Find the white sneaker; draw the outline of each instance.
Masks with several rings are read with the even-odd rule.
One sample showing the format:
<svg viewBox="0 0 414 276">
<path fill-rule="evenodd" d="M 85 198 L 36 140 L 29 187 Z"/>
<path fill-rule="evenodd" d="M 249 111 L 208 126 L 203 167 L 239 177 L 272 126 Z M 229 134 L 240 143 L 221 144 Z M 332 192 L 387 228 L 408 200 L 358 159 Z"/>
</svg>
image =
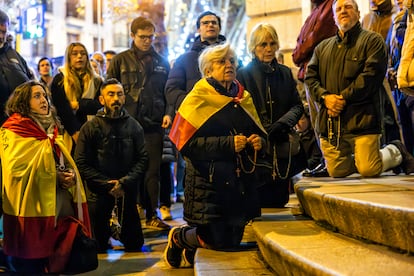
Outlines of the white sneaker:
<svg viewBox="0 0 414 276">
<path fill-rule="evenodd" d="M 167 206 L 162 206 L 161 208 L 160 206 L 159 212 L 160 210 L 161 219 L 164 220 L 172 220 L 172 216 L 171 213 L 170 208 L 166 207 Z"/>
</svg>

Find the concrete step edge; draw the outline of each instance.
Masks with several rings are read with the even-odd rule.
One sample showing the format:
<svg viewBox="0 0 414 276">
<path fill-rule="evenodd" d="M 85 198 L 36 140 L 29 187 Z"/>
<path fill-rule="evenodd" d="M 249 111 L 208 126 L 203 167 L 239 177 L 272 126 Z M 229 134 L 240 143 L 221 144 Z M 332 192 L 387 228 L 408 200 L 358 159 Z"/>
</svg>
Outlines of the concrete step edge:
<svg viewBox="0 0 414 276">
<path fill-rule="evenodd" d="M 365 183 L 346 185 L 336 182 L 334 186 L 327 183 L 311 186 L 307 183 L 303 184 L 299 183 L 295 184 L 295 190 L 299 201 L 305 213 L 316 221 L 330 226 L 347 235 L 363 239 L 408 252 L 414 252 L 414 231 L 412 231 L 414 224 L 414 190 L 409 189 L 396 185 L 375 184 Z"/>
<path fill-rule="evenodd" d="M 296 221 L 280 221 L 254 222 L 253 227 L 259 248 L 267 264 L 274 270 L 277 275 L 373 275 L 377 276 L 384 275 L 414 275 L 414 256 L 403 254 L 393 251 L 386 247 L 378 245 L 365 243 L 328 230 L 318 225 L 314 221 L 306 220 L 300 220 Z"/>
</svg>

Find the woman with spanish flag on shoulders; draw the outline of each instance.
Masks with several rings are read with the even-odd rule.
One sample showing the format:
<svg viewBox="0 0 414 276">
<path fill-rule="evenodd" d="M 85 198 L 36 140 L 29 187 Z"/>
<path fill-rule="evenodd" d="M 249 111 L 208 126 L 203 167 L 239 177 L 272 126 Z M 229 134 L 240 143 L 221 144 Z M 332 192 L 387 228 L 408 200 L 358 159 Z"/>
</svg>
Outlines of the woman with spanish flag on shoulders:
<svg viewBox="0 0 414 276">
<path fill-rule="evenodd" d="M 4 237 L 4 253 L 8 256 L 10 272 L 25 273 L 39 275 L 43 273 L 59 273 L 63 272 L 68 261 L 79 223 L 83 224 L 89 230 L 90 226 L 85 194 L 80 175 L 63 138 L 63 129 L 56 116 L 53 108 L 50 104 L 46 87 L 38 81 L 28 81 L 17 87 L 9 98 L 6 104 L 6 112 L 9 117 L 2 126 L 0 130 L 0 153 L 2 169 L 2 202 Z"/>
<path fill-rule="evenodd" d="M 240 245 L 246 223 L 254 217 L 260 216 L 260 208 L 254 176 L 255 160 L 265 147 L 265 131 L 261 124 L 249 93 L 244 89 L 236 79 L 237 58 L 234 51 L 228 43 L 207 48 L 199 56 L 199 67 L 203 77 L 186 97 L 177 112 L 169 136 L 183 155 L 186 161 L 184 217 L 189 226 L 172 228 L 169 234 L 167 247 L 164 253 L 164 259 L 170 267 L 183 267 L 193 265 L 196 248 L 200 247 L 220 250 L 235 249 Z"/>
</svg>

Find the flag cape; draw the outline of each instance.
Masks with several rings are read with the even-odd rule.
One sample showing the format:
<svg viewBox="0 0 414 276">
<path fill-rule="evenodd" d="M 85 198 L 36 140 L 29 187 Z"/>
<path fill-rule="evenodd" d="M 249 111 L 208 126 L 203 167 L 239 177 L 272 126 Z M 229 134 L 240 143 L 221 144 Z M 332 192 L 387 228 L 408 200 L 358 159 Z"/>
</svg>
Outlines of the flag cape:
<svg viewBox="0 0 414 276">
<path fill-rule="evenodd" d="M 202 79 L 196 83 L 193 89 L 185 98 L 179 108 L 170 131 L 169 137 L 179 151 L 183 147 L 203 124 L 212 116 L 225 106 L 231 102 L 233 102 L 243 108 L 244 110 L 265 134 L 266 132 L 261 123 L 250 94 L 236 81 L 240 91 L 238 97 L 234 98 L 220 94 L 208 83 L 206 79 Z"/>
<path fill-rule="evenodd" d="M 80 220 L 90 229 L 89 216 L 87 211 L 86 196 L 80 176 L 74 161 L 64 143 L 63 136 L 56 133 L 50 137 L 32 120 L 14 113 L 3 125 L 0 131 L 0 152 L 2 167 L 2 191 L 4 223 L 4 251 L 8 255 L 24 258 L 43 258 L 52 255 L 56 248 L 55 242 L 59 231 L 56 231 L 57 220 L 56 215 L 56 189 L 57 181 L 56 164 L 53 151 L 53 146 L 60 152 L 75 171 L 77 185 L 68 189 L 73 199 L 73 205 Z"/>
</svg>

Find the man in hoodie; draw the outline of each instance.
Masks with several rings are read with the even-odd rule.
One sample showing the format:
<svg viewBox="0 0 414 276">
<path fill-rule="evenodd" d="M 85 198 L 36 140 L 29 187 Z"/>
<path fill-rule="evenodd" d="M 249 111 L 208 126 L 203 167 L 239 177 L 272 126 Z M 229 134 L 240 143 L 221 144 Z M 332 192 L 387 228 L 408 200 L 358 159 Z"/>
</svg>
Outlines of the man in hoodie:
<svg viewBox="0 0 414 276">
<path fill-rule="evenodd" d="M 139 185 L 143 185 L 143 181 L 148 159 L 147 153 L 145 149 L 144 132 L 140 124 L 124 110 L 125 98 L 123 87 L 116 79 L 109 79 L 102 84 L 99 100 L 103 106 L 92 120 L 85 123 L 81 128 L 75 154 L 75 159 L 82 177 L 87 183 L 89 189 L 96 194 L 96 210 L 100 210 L 90 219 L 94 222 L 94 234 L 98 244 L 100 253 L 105 253 L 108 248 L 108 241 L 110 237 L 110 219 L 115 203 L 119 206 L 121 230 L 120 239 L 128 253 L 140 251 L 144 242 L 140 219 L 136 206 L 136 202 Z"/>
<path fill-rule="evenodd" d="M 198 68 L 198 63 L 197 61 L 200 54 L 206 47 L 224 42 L 226 40 L 224 36 L 219 34 L 221 30 L 221 18 L 216 14 L 210 11 L 205 11 L 199 15 L 196 22 L 197 30 L 199 34 L 196 38 L 192 46 L 191 50 L 178 57 L 170 71 L 166 85 L 165 91 L 168 104 L 173 106 L 177 110 L 185 97 L 192 89 L 196 82 L 201 79 L 201 74 Z"/>
<path fill-rule="evenodd" d="M 23 57 L 12 48 L 8 41 L 8 30 L 10 23 L 9 16 L 4 11 L 0 10 L 0 92 L 0 125 L 8 118 L 4 112 L 4 106 L 10 95 L 17 86 L 31 79 L 35 78 L 29 69 L 26 62 Z"/>
</svg>

